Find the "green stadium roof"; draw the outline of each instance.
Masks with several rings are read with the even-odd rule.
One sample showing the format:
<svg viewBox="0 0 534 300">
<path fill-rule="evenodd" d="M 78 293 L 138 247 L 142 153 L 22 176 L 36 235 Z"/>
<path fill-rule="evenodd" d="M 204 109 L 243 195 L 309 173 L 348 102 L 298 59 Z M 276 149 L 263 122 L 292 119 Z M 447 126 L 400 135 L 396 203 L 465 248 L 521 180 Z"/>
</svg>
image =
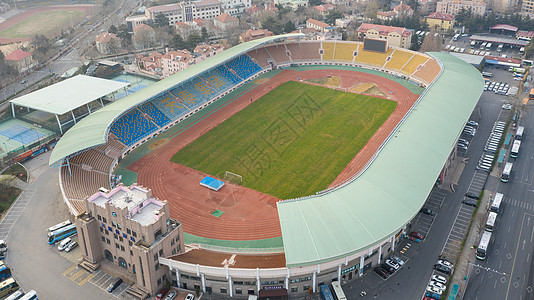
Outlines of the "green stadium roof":
<svg viewBox="0 0 534 300">
<path fill-rule="evenodd" d="M 118 100 L 89 115 L 69 129 L 58 142 L 50 157 L 49 164 L 51 165 L 76 152 L 105 143 L 107 139 L 108 128 L 116 118 L 129 109 L 138 105 L 150 98 L 170 89 L 180 83 L 188 80 L 237 56 L 263 44 L 273 42 L 277 40 L 302 37 L 304 34 L 296 33 L 268 37 L 243 43 L 228 49 L 197 64 L 166 78 L 124 98 Z"/>
<path fill-rule="evenodd" d="M 426 91 L 415 108 L 388 142 L 365 172 L 353 182 L 335 191 L 319 196 L 301 200 L 277 202 L 282 231 L 287 267 L 296 267 L 324 262 L 356 253 L 386 240 L 406 225 L 419 211 L 434 185 L 446 161 L 456 146 L 457 141 L 483 90 L 483 79 L 479 71 L 465 62 L 448 54 L 442 53 L 428 53 L 442 62 L 444 67 L 441 76 Z"/>
</svg>

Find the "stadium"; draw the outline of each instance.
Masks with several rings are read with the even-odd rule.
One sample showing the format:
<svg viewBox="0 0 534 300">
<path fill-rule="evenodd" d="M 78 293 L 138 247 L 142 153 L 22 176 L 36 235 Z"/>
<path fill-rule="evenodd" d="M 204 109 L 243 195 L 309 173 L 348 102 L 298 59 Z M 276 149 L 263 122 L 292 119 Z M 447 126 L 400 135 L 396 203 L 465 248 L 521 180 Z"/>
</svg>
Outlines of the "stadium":
<svg viewBox="0 0 534 300">
<path fill-rule="evenodd" d="M 289 34 L 260 39 L 235 46 L 198 64 L 95 111 L 71 127 L 58 142 L 50 157 L 50 165 L 60 166 L 60 185 L 65 201 L 73 215 L 81 215 L 85 209 L 84 200 L 102 188 L 109 189 L 119 180 L 126 184 L 137 183 L 152 189 L 155 196 L 169 202 L 171 216 L 183 224 L 188 252 L 174 256 L 159 258 L 159 263 L 169 267 L 174 285 L 185 288 L 197 287 L 204 292 L 235 297 L 285 290 L 292 296 L 316 291 L 319 285 L 337 280 L 344 282 L 360 277 L 394 250 L 408 223 L 415 217 L 455 149 L 455 143 L 482 93 L 483 79 L 478 71 L 463 61 L 443 53 L 419 53 L 374 42 L 306 41 L 301 34 Z M 284 173 L 297 173 L 297 178 L 278 181 L 273 185 L 289 184 L 278 190 L 269 189 L 273 184 L 258 171 L 268 157 L 279 161 L 306 138 L 331 153 L 313 175 L 300 174 L 298 168 Z M 233 132 L 249 129 L 260 138 L 235 151 L 241 159 L 234 165 L 223 155 L 232 141 L 241 139 Z M 352 118 L 336 120 L 352 113 L 374 120 L 369 123 L 362 117 L 344 127 Z M 340 122 L 331 133 L 318 130 L 335 121 Z M 202 181 L 212 175 L 220 185 L 214 188 Z M 344 144 L 327 136 L 339 131 L 341 139 L 349 139 Z M 218 170 L 208 169 L 216 159 L 223 162 Z M 329 147 L 333 140 L 336 146 L 348 144 L 341 152 Z M 309 170 L 321 162 L 319 158 L 306 165 Z M 318 116 L 323 117 L 322 123 L 307 126 Z M 341 103 L 342 111 L 331 109 L 331 103 Z M 324 176 L 321 184 L 314 184 L 311 179 Z M 266 127 L 252 131 L 253 127 L 264 122 Z M 285 110 L 274 110 L 275 106 L 284 107 L 284 101 L 288 102 Z M 266 132 L 284 133 L 282 139 Z M 253 119 L 241 126 L 238 120 Z M 254 189 L 262 179 L 268 183 Z M 355 140 L 363 141 L 362 145 L 351 145 Z M 315 187 L 302 192 L 312 182 Z M 319 102 L 322 94 L 329 101 Z M 324 175 L 338 172 L 333 178 Z M 338 167 L 329 169 L 329 162 Z M 333 160 L 344 155 L 344 160 Z"/>
</svg>

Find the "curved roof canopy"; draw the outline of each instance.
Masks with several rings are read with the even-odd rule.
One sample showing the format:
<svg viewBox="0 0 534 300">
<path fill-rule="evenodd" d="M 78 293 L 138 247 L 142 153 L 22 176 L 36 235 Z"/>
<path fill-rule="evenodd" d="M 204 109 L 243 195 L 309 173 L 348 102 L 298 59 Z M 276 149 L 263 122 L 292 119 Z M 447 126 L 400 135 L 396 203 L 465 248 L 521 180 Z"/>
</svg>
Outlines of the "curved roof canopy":
<svg viewBox="0 0 534 300">
<path fill-rule="evenodd" d="M 465 62 L 448 54 L 442 53 L 428 53 L 442 62 L 444 68 L 441 75 L 422 97 L 416 107 L 384 147 L 366 171 L 352 183 L 330 193 L 307 199 L 277 203 L 282 232 L 287 267 L 295 267 L 319 263 L 359 252 L 387 239 L 404 227 L 419 211 L 431 190 L 445 162 L 456 145 L 456 141 L 460 135 L 483 90 L 483 79 L 479 71 Z"/>
<path fill-rule="evenodd" d="M 247 52 L 263 44 L 269 43 L 284 39 L 302 37 L 304 34 L 296 33 L 267 37 L 240 44 L 222 52 L 186 69 L 126 97 L 118 100 L 93 113 L 82 120 L 69 129 L 58 142 L 50 157 L 49 164 L 51 165 L 76 152 L 105 143 L 107 139 L 108 128 L 116 118 L 129 109 L 136 106 L 153 97 L 172 88 L 178 84 L 191 79 L 206 71 L 230 60 L 237 56 Z"/>
</svg>

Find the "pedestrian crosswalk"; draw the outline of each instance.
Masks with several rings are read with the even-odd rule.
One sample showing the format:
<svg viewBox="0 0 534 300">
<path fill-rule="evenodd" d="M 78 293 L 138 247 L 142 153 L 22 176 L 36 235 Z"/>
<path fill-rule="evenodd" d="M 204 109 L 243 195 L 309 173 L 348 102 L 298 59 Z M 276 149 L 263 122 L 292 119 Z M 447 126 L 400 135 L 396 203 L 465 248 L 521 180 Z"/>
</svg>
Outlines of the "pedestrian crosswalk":
<svg viewBox="0 0 534 300">
<path fill-rule="evenodd" d="M 503 201 L 506 205 L 510 205 L 522 208 L 522 209 L 534 211 L 534 201 L 524 200 L 513 199 L 508 197 L 504 197 L 503 200 Z"/>
</svg>

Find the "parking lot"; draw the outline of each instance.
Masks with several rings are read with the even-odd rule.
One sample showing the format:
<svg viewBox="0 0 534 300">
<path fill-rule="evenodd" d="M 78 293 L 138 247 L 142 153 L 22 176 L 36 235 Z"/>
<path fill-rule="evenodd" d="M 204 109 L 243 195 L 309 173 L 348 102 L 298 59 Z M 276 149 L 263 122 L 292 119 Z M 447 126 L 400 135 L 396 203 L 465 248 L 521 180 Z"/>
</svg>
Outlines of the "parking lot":
<svg viewBox="0 0 534 300">
<path fill-rule="evenodd" d="M 37 191 L 34 189 L 25 189 L 15 202 L 14 202 L 0 222 L 0 239 L 5 240 L 7 239 L 8 234 L 26 207 Z"/>
<path fill-rule="evenodd" d="M 431 192 L 426 201 L 423 207 L 431 210 L 434 214 L 433 216 L 428 214 L 422 213 L 420 212 L 415 219 L 414 223 L 412 226 L 411 230 L 419 233 L 426 237 L 431 228 L 437 213 L 438 213 L 447 195 L 447 191 L 439 188 L 434 188 Z"/>
</svg>

